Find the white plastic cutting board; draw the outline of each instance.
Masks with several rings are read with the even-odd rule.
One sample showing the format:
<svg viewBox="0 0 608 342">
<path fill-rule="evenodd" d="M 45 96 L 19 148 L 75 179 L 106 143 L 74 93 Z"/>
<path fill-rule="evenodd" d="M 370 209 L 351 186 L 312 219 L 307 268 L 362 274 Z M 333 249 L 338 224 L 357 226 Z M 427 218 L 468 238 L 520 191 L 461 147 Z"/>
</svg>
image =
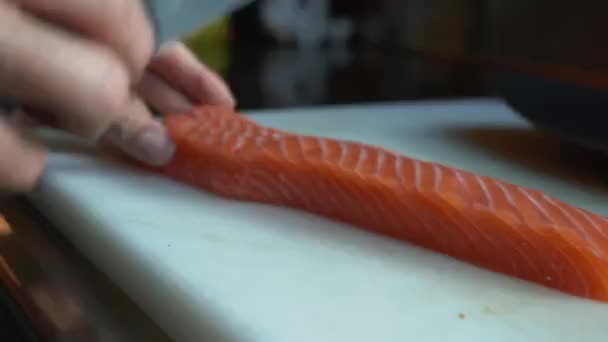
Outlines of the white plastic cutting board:
<svg viewBox="0 0 608 342">
<path fill-rule="evenodd" d="M 64 142 L 53 155 L 41 187 L 30 199 L 86 254 L 158 322 L 177 341 L 251 341 L 270 342 L 403 341 L 430 342 L 459 341 L 604 341 L 608 339 L 608 304 L 595 303 L 479 269 L 398 241 L 392 241 L 308 214 L 275 207 L 228 201 L 168 180 L 95 158 Z M 299 132 L 364 141 L 388 147 L 411 156 L 450 164 L 537 188 L 571 202 L 602 213 L 608 212 L 608 190 L 594 183 L 591 171 L 577 161 L 558 156 L 559 145 L 526 131 L 529 126 L 500 102 L 488 98 L 447 102 L 423 102 L 269 111 L 248 114 L 262 123 Z"/>
</svg>

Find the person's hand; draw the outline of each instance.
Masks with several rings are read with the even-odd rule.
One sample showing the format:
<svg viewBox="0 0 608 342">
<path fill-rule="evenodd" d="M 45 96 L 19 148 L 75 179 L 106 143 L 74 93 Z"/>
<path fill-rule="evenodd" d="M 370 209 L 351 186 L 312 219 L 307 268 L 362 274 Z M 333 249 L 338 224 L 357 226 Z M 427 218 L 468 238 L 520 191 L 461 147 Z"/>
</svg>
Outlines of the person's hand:
<svg viewBox="0 0 608 342">
<path fill-rule="evenodd" d="M 218 76 L 206 67 L 180 42 L 162 48 L 158 55 L 153 55 L 153 32 L 139 0 L 0 0 L 0 98 L 8 98 L 23 105 L 27 116 L 37 122 L 97 141 L 109 142 L 134 158 L 153 165 L 162 165 L 170 159 L 174 151 L 174 147 L 161 124 L 153 118 L 147 106 L 161 113 L 186 111 L 194 104 L 209 103 L 234 107 L 234 100 L 228 88 Z M 23 136 L 12 122 L 0 113 L 0 190 L 17 191 L 28 191 L 35 185 L 46 163 L 46 151 Z"/>
</svg>

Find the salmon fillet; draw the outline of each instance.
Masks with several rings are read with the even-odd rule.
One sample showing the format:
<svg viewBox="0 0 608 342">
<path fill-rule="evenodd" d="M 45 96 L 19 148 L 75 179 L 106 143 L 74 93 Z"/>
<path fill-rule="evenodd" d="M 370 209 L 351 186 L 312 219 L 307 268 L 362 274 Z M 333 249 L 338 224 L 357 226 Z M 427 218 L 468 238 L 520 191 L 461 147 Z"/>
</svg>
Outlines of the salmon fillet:
<svg viewBox="0 0 608 342">
<path fill-rule="evenodd" d="M 608 224 L 606 218 L 568 204 L 537 191 L 444 165 L 410 158 L 380 147 L 355 142 L 301 135 L 263 126 L 235 112 L 210 106 L 201 106 L 190 112 L 170 115 L 165 118 L 165 124 L 176 145 L 175 158 L 160 171 L 168 176 L 226 198 L 289 207 L 310 212 L 353 225 L 368 231 L 408 242 L 486 269 L 540 284 L 576 296 L 608 302 Z"/>
</svg>

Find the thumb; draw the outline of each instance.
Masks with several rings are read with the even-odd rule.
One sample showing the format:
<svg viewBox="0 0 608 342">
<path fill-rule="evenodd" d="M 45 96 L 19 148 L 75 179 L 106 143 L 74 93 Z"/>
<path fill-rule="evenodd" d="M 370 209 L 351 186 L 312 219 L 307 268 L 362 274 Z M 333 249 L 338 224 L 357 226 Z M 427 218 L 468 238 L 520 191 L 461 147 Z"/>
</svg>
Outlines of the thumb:
<svg viewBox="0 0 608 342">
<path fill-rule="evenodd" d="M 13 121 L 24 126 L 46 126 L 66 131 L 84 137 L 93 138 L 98 145 L 109 148 L 115 152 L 121 152 L 134 159 L 152 166 L 159 166 L 169 161 L 173 155 L 175 148 L 167 133 L 165 128 L 159 121 L 155 120 L 147 107 L 139 97 L 131 97 L 113 116 L 95 120 L 96 125 L 88 124 L 88 131 L 99 131 L 99 134 L 92 136 L 83 132 L 82 125 L 70 124 L 75 120 L 71 117 L 64 117 L 33 109 L 29 109 L 16 115 Z"/>
<path fill-rule="evenodd" d="M 100 139 L 100 142 L 111 144 L 130 156 L 149 165 L 158 166 L 162 165 L 171 159 L 175 151 L 175 147 L 161 122 L 154 119 L 148 108 L 144 103 L 142 99 L 138 97 L 133 97 L 127 103 L 122 114 L 115 117 L 116 119 L 109 126 Z"/>
</svg>

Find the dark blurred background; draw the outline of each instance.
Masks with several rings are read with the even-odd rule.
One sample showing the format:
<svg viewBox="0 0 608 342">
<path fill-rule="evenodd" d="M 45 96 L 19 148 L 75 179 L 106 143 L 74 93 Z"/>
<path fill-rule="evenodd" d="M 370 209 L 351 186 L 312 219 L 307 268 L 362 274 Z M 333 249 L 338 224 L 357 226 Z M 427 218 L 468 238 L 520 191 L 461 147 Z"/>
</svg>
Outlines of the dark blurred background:
<svg viewBox="0 0 608 342">
<path fill-rule="evenodd" d="M 188 41 L 200 57 L 222 74 L 235 92 L 241 108 L 257 108 L 463 96 L 492 95 L 496 93 L 495 74 L 506 70 L 499 64 L 538 66 L 543 65 L 575 67 L 597 72 L 605 69 L 608 53 L 600 37 L 604 31 L 608 3 L 599 1 L 583 2 L 560 1 L 455 0 L 258 0 L 230 15 L 206 26 Z M 560 70 L 549 69 L 557 76 Z"/>
</svg>

